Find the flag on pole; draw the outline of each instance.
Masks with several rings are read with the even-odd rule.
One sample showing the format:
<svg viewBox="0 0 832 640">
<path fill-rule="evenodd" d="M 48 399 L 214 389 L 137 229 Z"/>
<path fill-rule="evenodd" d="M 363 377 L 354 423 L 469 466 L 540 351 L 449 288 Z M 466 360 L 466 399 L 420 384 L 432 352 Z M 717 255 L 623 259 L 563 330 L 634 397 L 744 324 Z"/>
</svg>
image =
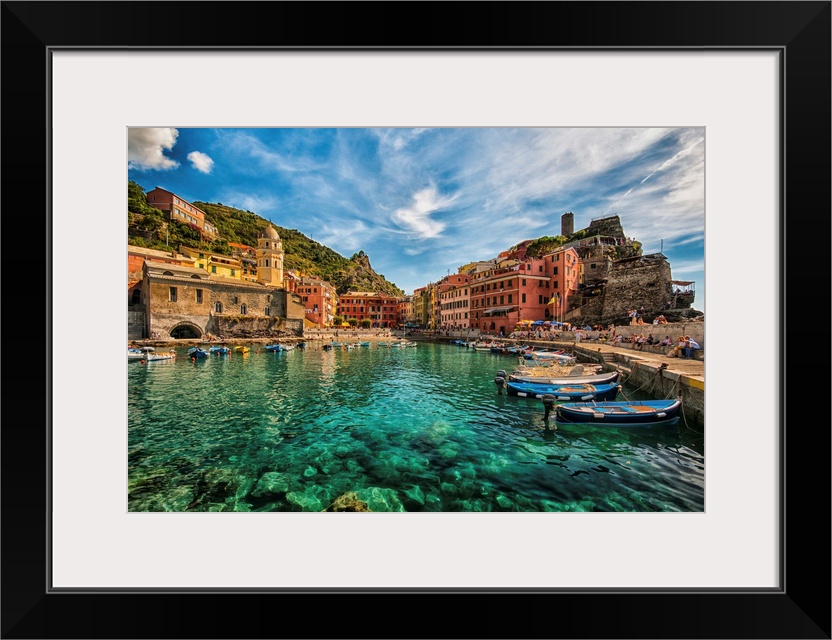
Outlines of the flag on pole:
<svg viewBox="0 0 832 640">
<path fill-rule="evenodd" d="M 556 302 L 556 295 L 558 294 L 554 294 L 551 299 L 547 304 L 555 304 Z"/>
</svg>

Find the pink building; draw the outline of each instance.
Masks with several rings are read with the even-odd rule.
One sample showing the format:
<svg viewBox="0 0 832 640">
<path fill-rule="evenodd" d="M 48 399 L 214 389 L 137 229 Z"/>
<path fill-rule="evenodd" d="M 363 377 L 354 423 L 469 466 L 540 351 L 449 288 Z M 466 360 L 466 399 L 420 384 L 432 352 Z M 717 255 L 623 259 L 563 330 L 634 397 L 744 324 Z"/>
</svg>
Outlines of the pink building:
<svg viewBox="0 0 832 640">
<path fill-rule="evenodd" d="M 470 325 L 470 308 L 471 276 L 462 272 L 444 277 L 439 285 L 439 308 L 440 326 L 441 330 L 458 329 L 467 329 Z"/>
<path fill-rule="evenodd" d="M 484 333 L 509 335 L 518 323 L 524 320 L 554 320 L 568 308 L 570 295 L 577 290 L 579 279 L 578 254 L 573 248 L 559 250 L 539 258 L 530 258 L 512 266 L 498 267 L 480 274 L 472 280 L 470 297 L 471 325 Z"/>
</svg>

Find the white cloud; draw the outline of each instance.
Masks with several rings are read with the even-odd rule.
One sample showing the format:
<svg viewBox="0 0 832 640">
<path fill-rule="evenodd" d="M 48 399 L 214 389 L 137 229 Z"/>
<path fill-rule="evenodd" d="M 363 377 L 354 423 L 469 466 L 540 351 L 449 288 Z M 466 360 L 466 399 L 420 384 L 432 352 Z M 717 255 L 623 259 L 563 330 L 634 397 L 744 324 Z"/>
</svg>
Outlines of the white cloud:
<svg viewBox="0 0 832 640">
<path fill-rule="evenodd" d="M 427 187 L 413 194 L 413 203 L 410 207 L 397 209 L 392 215 L 392 220 L 420 239 L 436 238 L 440 236 L 447 225 L 431 218 L 431 214 L 446 208 L 454 201 L 456 197 L 440 197 L 435 187 Z"/>
<path fill-rule="evenodd" d="M 190 152 L 187 157 L 191 162 L 194 168 L 205 174 L 211 173 L 214 163 L 214 161 L 207 155 L 198 151 Z"/>
<path fill-rule="evenodd" d="M 670 167 L 679 160 L 691 154 L 696 146 L 704 142 L 704 137 L 700 137 L 690 145 L 680 151 L 670 158 L 666 160 L 641 181 L 641 184 L 645 182 L 655 174 L 665 170 Z"/>
<path fill-rule="evenodd" d="M 314 230 L 314 240 L 333 249 L 340 254 L 348 257 L 353 253 L 363 249 L 365 252 L 375 236 L 375 232 L 361 221 L 354 219 L 348 219 L 341 222 L 336 222 L 321 224 L 319 229 Z M 312 235 L 309 229 L 305 235 Z M 372 257 L 373 253 L 367 252 Z"/>
<path fill-rule="evenodd" d="M 175 145 L 179 134 L 176 128 L 128 128 L 128 168 L 143 170 L 166 170 L 175 168 L 179 166 L 178 162 L 164 155 L 164 151 L 169 151 Z"/>
</svg>

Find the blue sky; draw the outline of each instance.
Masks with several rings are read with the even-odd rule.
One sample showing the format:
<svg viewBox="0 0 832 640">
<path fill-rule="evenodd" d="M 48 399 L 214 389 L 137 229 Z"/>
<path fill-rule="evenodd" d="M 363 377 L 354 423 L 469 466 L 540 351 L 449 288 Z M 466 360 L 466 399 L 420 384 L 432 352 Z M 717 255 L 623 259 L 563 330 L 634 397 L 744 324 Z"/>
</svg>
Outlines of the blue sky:
<svg viewBox="0 0 832 640">
<path fill-rule="evenodd" d="M 490 259 L 519 241 L 559 233 L 562 213 L 574 212 L 576 230 L 587 226 L 592 218 L 619 214 L 625 234 L 642 242 L 644 254 L 662 251 L 669 259 L 674 279 L 696 281 L 695 308 L 704 312 L 704 168 L 705 128 L 523 128 L 132 128 L 128 130 L 128 177 L 147 191 L 159 185 L 187 199 L 218 203 L 253 212 L 281 227 L 295 229 L 347 257 L 363 249 L 375 270 L 408 293 L 473 261 Z"/>
</svg>

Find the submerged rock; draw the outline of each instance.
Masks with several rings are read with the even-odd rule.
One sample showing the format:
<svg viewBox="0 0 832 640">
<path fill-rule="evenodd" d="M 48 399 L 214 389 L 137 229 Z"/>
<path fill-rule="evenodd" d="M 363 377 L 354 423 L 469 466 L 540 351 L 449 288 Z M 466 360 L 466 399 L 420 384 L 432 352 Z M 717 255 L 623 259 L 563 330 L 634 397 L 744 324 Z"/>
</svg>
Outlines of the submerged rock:
<svg viewBox="0 0 832 640">
<path fill-rule="evenodd" d="M 324 510 L 328 512 L 369 512 L 371 511 L 367 503 L 359 499 L 355 492 L 350 492 L 340 496 L 334 500 L 330 506 Z"/>
<path fill-rule="evenodd" d="M 287 476 L 281 473 L 275 472 L 266 472 L 259 480 L 255 488 L 250 494 L 254 497 L 261 497 L 285 493 L 289 491 L 289 482 Z"/>
</svg>

